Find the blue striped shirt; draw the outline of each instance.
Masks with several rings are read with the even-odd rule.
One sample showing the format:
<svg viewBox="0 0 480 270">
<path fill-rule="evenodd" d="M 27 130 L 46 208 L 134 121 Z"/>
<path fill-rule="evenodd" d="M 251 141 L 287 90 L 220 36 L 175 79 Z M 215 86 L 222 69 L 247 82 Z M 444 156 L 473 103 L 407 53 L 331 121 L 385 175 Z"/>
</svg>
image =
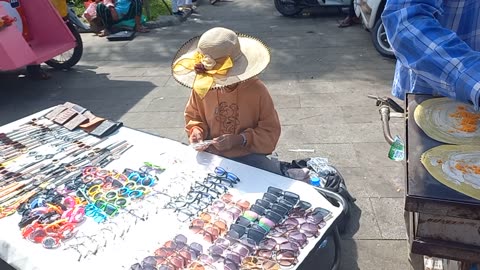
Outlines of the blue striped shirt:
<svg viewBox="0 0 480 270">
<path fill-rule="evenodd" d="M 446 96 L 466 102 L 472 102 L 478 111 L 479 106 L 480 86 L 480 0 L 388 0 L 381 18 L 385 26 L 388 39 L 397 57 L 397 61 L 392 93 L 396 97 L 403 99 L 406 93 L 422 93 Z"/>
</svg>

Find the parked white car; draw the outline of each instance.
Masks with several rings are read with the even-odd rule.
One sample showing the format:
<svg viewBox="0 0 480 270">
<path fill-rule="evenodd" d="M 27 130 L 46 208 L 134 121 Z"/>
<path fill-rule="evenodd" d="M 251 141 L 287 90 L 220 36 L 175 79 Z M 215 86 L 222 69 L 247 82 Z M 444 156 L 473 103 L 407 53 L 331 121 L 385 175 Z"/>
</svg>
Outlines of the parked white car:
<svg viewBox="0 0 480 270">
<path fill-rule="evenodd" d="M 387 39 L 386 33 L 381 19 L 381 15 L 383 11 L 385 6 L 386 0 L 354 0 L 356 14 L 360 17 L 365 28 L 370 32 L 373 44 L 376 49 L 381 55 L 386 57 L 395 58 L 393 52 L 389 43 Z"/>
</svg>

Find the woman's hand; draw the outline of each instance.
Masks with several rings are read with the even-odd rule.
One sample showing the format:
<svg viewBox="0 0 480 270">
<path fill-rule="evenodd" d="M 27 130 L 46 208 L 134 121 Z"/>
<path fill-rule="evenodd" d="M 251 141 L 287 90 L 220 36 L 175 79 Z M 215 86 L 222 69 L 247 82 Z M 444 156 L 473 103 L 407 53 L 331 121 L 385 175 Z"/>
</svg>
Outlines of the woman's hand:
<svg viewBox="0 0 480 270">
<path fill-rule="evenodd" d="M 218 137 L 213 139 L 213 141 L 214 141 L 212 145 L 218 150 L 222 152 L 223 151 L 227 151 L 237 146 L 241 145 L 243 141 L 243 137 L 240 135 L 229 134 L 225 135 L 222 135 Z"/>
<path fill-rule="evenodd" d="M 196 128 L 193 128 L 190 134 L 189 139 L 189 143 L 192 145 L 197 144 L 203 142 L 203 133 L 200 129 Z M 205 151 L 209 146 L 211 144 L 204 144 L 206 145 L 195 146 L 194 149 L 201 152 L 201 151 Z"/>
<path fill-rule="evenodd" d="M 191 144 L 197 143 L 203 141 L 203 133 L 200 129 L 196 128 L 193 128 L 191 131 L 189 138 L 190 145 Z"/>
</svg>

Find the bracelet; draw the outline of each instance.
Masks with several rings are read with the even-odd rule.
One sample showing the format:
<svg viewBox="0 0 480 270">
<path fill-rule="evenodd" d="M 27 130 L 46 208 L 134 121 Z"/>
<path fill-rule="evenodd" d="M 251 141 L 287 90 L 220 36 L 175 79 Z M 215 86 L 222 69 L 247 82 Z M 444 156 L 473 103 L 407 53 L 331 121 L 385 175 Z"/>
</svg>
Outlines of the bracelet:
<svg viewBox="0 0 480 270">
<path fill-rule="evenodd" d="M 242 144 L 240 144 L 244 147 L 245 147 L 247 143 L 247 139 L 244 133 L 240 133 L 240 136 L 242 136 Z"/>
</svg>

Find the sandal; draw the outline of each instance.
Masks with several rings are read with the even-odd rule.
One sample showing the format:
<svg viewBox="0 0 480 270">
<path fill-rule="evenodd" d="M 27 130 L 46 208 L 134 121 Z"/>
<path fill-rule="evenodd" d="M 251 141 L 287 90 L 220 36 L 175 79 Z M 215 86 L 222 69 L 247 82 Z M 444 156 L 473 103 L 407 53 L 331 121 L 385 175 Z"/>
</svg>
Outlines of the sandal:
<svg viewBox="0 0 480 270">
<path fill-rule="evenodd" d="M 101 31 L 100 31 L 98 35 L 100 37 L 105 37 L 109 35 L 110 35 L 109 31 L 105 29 Z"/>
<path fill-rule="evenodd" d="M 342 21 L 340 22 L 338 26 L 339 28 L 343 28 L 351 26 L 355 24 L 360 24 L 361 22 L 360 18 L 356 17 L 347 17 Z"/>
<path fill-rule="evenodd" d="M 353 25 L 353 19 L 350 17 L 348 17 L 346 18 L 339 23 L 338 27 L 341 28 L 349 27 L 349 26 Z"/>
<path fill-rule="evenodd" d="M 47 80 L 51 78 L 51 75 L 46 72 L 39 66 L 28 66 L 27 69 L 28 77 L 33 80 Z"/>
</svg>

